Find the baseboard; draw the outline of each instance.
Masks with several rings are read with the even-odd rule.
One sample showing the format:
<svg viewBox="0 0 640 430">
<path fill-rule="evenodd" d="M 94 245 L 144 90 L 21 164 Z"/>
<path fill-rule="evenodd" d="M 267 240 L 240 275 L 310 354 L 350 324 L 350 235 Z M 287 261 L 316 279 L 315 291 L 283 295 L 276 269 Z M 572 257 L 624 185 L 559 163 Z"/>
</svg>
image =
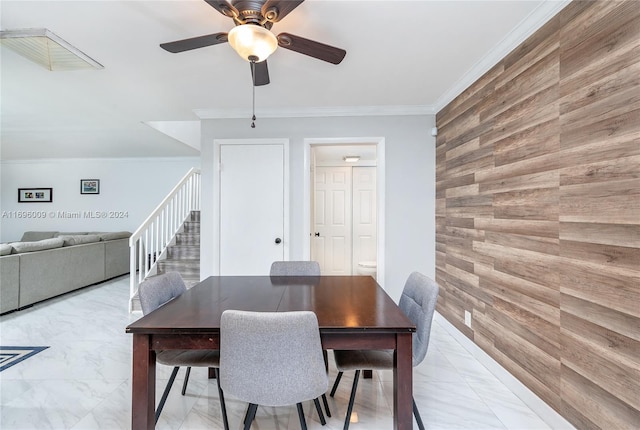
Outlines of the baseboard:
<svg viewBox="0 0 640 430">
<path fill-rule="evenodd" d="M 436 312 L 433 319 L 453 337 L 473 356 L 483 365 L 542 419 L 553 429 L 571 430 L 575 430 L 575 427 L 528 388 L 473 342 L 463 334 L 453 325 L 440 314 Z"/>
</svg>

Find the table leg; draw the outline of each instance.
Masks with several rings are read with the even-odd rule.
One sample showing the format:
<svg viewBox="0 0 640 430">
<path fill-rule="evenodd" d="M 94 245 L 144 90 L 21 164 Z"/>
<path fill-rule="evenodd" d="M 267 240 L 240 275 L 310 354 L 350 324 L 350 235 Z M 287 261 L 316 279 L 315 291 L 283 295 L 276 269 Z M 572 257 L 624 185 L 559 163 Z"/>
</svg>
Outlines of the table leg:
<svg viewBox="0 0 640 430">
<path fill-rule="evenodd" d="M 412 404 L 413 400 L 412 375 L 413 375 L 412 362 L 412 332 L 397 334 L 396 341 L 397 344 L 394 359 L 394 428 L 398 430 L 409 430 L 413 428 Z"/>
<path fill-rule="evenodd" d="M 155 429 L 155 351 L 151 350 L 150 335 L 134 334 L 133 339 L 132 388 L 132 430 Z"/>
</svg>

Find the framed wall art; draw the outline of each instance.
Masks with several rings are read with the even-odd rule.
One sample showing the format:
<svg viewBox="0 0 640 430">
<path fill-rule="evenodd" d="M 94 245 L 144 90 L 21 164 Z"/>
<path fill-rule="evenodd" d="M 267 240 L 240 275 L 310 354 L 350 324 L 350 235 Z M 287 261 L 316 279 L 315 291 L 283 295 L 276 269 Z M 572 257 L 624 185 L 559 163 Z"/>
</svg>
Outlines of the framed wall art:
<svg viewBox="0 0 640 430">
<path fill-rule="evenodd" d="M 53 193 L 52 188 L 18 188 L 18 203 L 26 203 L 53 202 Z"/>
<path fill-rule="evenodd" d="M 100 190 L 100 180 L 96 179 L 81 179 L 80 184 L 80 194 L 99 194 Z"/>
</svg>

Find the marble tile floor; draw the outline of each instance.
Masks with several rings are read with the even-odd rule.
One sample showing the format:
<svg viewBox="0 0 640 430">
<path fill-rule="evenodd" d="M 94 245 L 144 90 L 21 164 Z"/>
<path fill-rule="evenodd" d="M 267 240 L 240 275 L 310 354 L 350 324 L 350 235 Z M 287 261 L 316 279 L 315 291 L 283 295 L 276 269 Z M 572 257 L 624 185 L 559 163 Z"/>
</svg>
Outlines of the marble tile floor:
<svg viewBox="0 0 640 430">
<path fill-rule="evenodd" d="M 0 317 L 0 344 L 8 346 L 50 346 L 46 350 L 0 373 L 0 426 L 3 430 L 24 429 L 102 429 L 113 430 L 130 428 L 131 370 L 131 335 L 125 334 L 125 327 L 141 315 L 127 313 L 128 277 L 124 276 Z M 414 369 L 414 396 L 427 429 L 486 429 L 541 430 L 552 428 L 499 381 L 438 324 L 434 321 L 429 352 L 422 364 Z M 222 429 L 222 424 L 216 382 L 206 378 L 206 369 L 193 368 L 186 396 L 179 395 L 184 369 L 179 374 L 156 429 Z M 350 429 L 392 429 L 392 376 L 390 372 L 374 372 L 374 378 L 360 381 Z M 335 398 L 328 397 L 332 415 L 322 427 L 311 402 L 304 405 L 309 429 L 341 430 L 351 387 L 352 374 L 345 374 Z M 300 428 L 295 406 L 284 408 L 259 407 L 253 430 L 296 430 Z M 226 401 L 231 429 L 239 429 L 247 405 L 229 396 Z M 158 364 L 157 375 L 157 398 L 162 393 L 171 369 Z M 332 365 L 330 372 L 330 387 L 337 373 Z"/>
</svg>

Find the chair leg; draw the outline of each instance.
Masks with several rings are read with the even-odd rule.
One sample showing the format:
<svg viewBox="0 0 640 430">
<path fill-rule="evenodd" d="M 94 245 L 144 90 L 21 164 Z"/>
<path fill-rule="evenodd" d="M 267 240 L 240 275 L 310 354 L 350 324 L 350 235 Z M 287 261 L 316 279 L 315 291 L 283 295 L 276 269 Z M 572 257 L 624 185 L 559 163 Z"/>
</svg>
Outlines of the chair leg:
<svg viewBox="0 0 640 430">
<path fill-rule="evenodd" d="M 326 425 L 326 421 L 321 407 L 318 398 L 315 398 L 314 401 L 315 406 L 319 416 L 320 421 L 323 426 Z"/>
<path fill-rule="evenodd" d="M 255 417 L 258 405 L 256 404 L 249 404 L 249 405 L 246 416 L 245 415 L 244 426 L 244 430 L 250 430 L 251 425 Z"/>
<path fill-rule="evenodd" d="M 347 411 L 344 425 L 343 430 L 347 430 L 349 427 L 350 420 L 354 404 L 355 396 L 358 382 L 360 374 L 360 370 L 356 370 L 355 372 L 353 384 L 349 402 Z"/>
<path fill-rule="evenodd" d="M 303 430 L 307 430 L 306 421 L 304 415 L 304 413 L 303 408 L 301 403 L 297 403 L 297 408 L 300 422 L 301 428 Z"/>
<path fill-rule="evenodd" d="M 214 370 L 218 388 L 221 410 L 221 412 L 223 420 L 224 430 L 229 430 L 228 417 L 227 418 L 226 406 L 224 398 L 224 395 L 220 385 L 220 379 L 219 370 L 220 369 L 216 368 Z"/>
<path fill-rule="evenodd" d="M 326 411 L 326 415 L 331 418 L 331 414 L 325 393 L 322 396 L 323 400 L 323 403 Z M 327 350 L 323 350 L 323 356 L 325 365 L 325 369 L 328 374 L 329 369 L 328 356 L 328 352 Z"/>
<path fill-rule="evenodd" d="M 334 397 L 334 395 L 344 372 L 340 371 L 337 376 L 331 391 L 330 394 L 331 397 Z"/>
<path fill-rule="evenodd" d="M 247 421 L 248 421 L 251 409 L 251 405 L 250 403 L 247 407 L 243 421 L 243 425 L 246 425 Z"/>
<path fill-rule="evenodd" d="M 157 423 L 158 420 L 172 386 L 178 373 L 179 367 L 174 367 L 172 371 L 171 375 L 164 391 L 159 404 L 156 411 L 155 416 L 155 422 Z"/>
<path fill-rule="evenodd" d="M 425 428 L 423 423 L 418 409 L 414 399 L 412 397 L 413 405 L 413 412 L 415 416 L 416 421 L 418 425 L 419 430 L 425 430 Z"/>
<path fill-rule="evenodd" d="M 191 370 L 191 367 L 187 367 L 186 373 L 181 394 L 184 396 L 185 395 Z"/>
<path fill-rule="evenodd" d="M 326 411 L 326 415 L 329 417 L 331 417 L 331 414 L 326 396 L 326 394 L 323 394 L 322 397 L 324 406 Z"/>
</svg>

